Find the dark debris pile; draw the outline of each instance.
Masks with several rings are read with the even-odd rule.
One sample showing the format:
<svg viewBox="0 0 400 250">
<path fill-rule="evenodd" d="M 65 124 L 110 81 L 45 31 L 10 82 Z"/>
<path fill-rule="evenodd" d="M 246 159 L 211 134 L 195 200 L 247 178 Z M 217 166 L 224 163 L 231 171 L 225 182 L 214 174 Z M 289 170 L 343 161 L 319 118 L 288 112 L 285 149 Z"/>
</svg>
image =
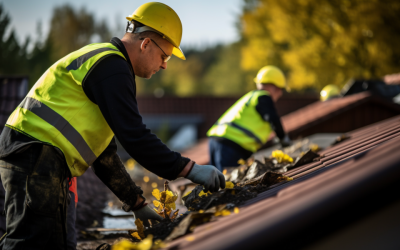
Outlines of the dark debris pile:
<svg viewBox="0 0 400 250">
<path fill-rule="evenodd" d="M 227 189 L 211 194 L 200 196 L 197 195 L 202 191 L 202 186 L 198 186 L 187 196 L 183 198 L 185 205 L 191 211 L 195 211 L 206 210 L 212 207 L 224 204 L 232 204 L 235 206 L 241 205 L 244 201 L 248 200 L 257 196 L 257 191 L 263 189 L 262 185 L 258 185 L 256 186 L 236 186 L 231 189 Z M 268 188 L 265 185 L 264 188 Z"/>
<path fill-rule="evenodd" d="M 164 240 L 170 235 L 174 228 L 178 226 L 181 222 L 187 215 L 188 214 L 184 214 L 172 221 L 170 220 L 164 220 L 156 224 L 151 227 L 147 228 L 144 232 L 146 236 L 149 235 L 153 235 L 153 239 L 155 240 L 159 239 Z"/>
<path fill-rule="evenodd" d="M 193 231 L 195 227 L 208 222 L 221 211 L 231 211 L 246 201 L 255 197 L 260 193 L 270 189 L 274 184 L 291 181 L 293 179 L 283 175 L 288 169 L 295 168 L 313 161 L 320 156 L 309 149 L 308 151 L 295 158 L 294 162 L 279 163 L 273 158 L 264 158 L 264 162 L 250 160 L 247 164 L 235 168 L 230 173 L 225 175 L 226 180 L 230 182 L 230 186 L 223 190 L 213 193 L 204 193 L 202 185 L 196 186 L 189 194 L 182 198 L 189 211 L 173 220 L 167 219 L 152 225 L 152 227 L 145 229 L 144 234 L 153 236 L 153 241 L 161 240 L 166 241 L 170 241 L 189 233 Z"/>
<path fill-rule="evenodd" d="M 188 208 L 189 212 L 179 217 L 173 221 L 163 221 L 146 230 L 145 233 L 154 235 L 154 239 L 171 240 L 186 234 L 192 231 L 194 227 L 208 222 L 214 216 L 215 212 L 222 209 L 231 210 L 249 200 L 255 197 L 260 193 L 265 191 L 275 184 L 292 180 L 292 179 L 284 175 L 287 169 L 295 168 L 313 161 L 319 155 L 310 150 L 298 157 L 291 163 L 279 163 L 270 158 L 265 158 L 263 163 L 257 160 L 250 161 L 248 165 L 243 165 L 236 168 L 226 175 L 226 180 L 236 184 L 235 185 L 214 193 L 204 193 L 202 185 L 196 186 L 189 194 L 182 198 L 186 207 Z"/>
</svg>

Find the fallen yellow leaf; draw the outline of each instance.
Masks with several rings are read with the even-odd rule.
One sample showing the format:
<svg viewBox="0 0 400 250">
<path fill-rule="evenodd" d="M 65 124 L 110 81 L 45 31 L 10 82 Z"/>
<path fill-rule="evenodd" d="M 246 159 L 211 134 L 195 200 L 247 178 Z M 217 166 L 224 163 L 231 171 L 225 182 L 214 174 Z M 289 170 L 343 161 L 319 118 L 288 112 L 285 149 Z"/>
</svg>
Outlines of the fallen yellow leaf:
<svg viewBox="0 0 400 250">
<path fill-rule="evenodd" d="M 231 214 L 231 212 L 229 210 L 225 209 L 224 210 L 218 211 L 215 213 L 213 214 L 216 216 L 227 216 Z"/>
<path fill-rule="evenodd" d="M 133 237 L 139 240 L 141 240 L 143 239 L 139 236 L 138 232 L 134 232 L 130 235 Z"/>
<path fill-rule="evenodd" d="M 312 144 L 308 147 L 314 152 L 318 152 L 320 149 L 318 145 L 316 144 Z"/>
<path fill-rule="evenodd" d="M 166 203 L 165 206 L 167 208 L 174 210 L 176 209 L 176 206 L 174 202 L 170 203 Z"/>
<path fill-rule="evenodd" d="M 209 191 L 206 193 L 202 190 L 199 194 L 198 196 L 201 197 L 202 196 L 206 196 L 210 194 L 213 194 Z"/>
<path fill-rule="evenodd" d="M 155 207 L 159 207 L 161 203 L 159 201 L 155 200 L 153 200 L 153 204 Z"/>
<path fill-rule="evenodd" d="M 153 242 L 153 246 L 152 249 L 158 249 L 165 248 L 167 245 L 160 239 L 158 239 Z"/>
<path fill-rule="evenodd" d="M 244 159 L 240 159 L 240 161 L 239 159 L 237 163 L 241 165 L 246 165 L 246 161 Z"/>
<path fill-rule="evenodd" d="M 165 212 L 167 217 L 169 218 L 171 214 L 172 210 L 171 209 L 166 207 L 164 211 Z"/>
<path fill-rule="evenodd" d="M 142 221 L 140 219 L 136 219 L 135 222 L 136 227 L 137 225 L 137 231 L 140 237 L 143 239 L 145 238 L 144 230 L 144 226 Z"/>
<path fill-rule="evenodd" d="M 289 162 L 289 163 L 293 162 L 293 159 L 288 155 L 284 153 L 282 153 L 284 152 L 280 150 L 276 150 L 274 151 L 273 151 L 271 155 L 272 157 L 277 159 L 278 163 Z"/>
<path fill-rule="evenodd" d="M 179 209 L 175 211 L 171 217 L 171 220 L 173 220 L 178 216 L 179 210 Z"/>
<path fill-rule="evenodd" d="M 162 204 L 158 207 L 158 211 L 156 212 L 160 212 L 158 213 L 162 212 L 163 208 Z"/>
<path fill-rule="evenodd" d="M 130 240 L 125 240 L 125 239 L 117 243 L 112 246 L 112 250 L 150 250 L 152 247 L 153 243 L 152 238 L 154 238 L 150 234 L 147 238 L 138 243 L 134 243 L 129 241 Z"/>
<path fill-rule="evenodd" d="M 194 241 L 195 239 L 195 237 L 193 236 L 189 236 L 185 238 L 187 241 Z"/>
<path fill-rule="evenodd" d="M 160 193 L 159 189 L 154 189 L 152 193 L 153 196 L 158 200 L 160 200 Z"/>
<path fill-rule="evenodd" d="M 183 196 L 184 197 L 190 194 L 192 192 L 190 191 L 186 192 Z"/>
<path fill-rule="evenodd" d="M 228 181 L 227 183 L 226 181 L 225 188 L 230 189 L 234 188 L 234 184 L 232 182 Z"/>
<path fill-rule="evenodd" d="M 173 192 L 169 191 L 164 191 L 166 192 L 166 196 L 165 203 L 173 203 L 177 200 L 178 196 L 173 194 Z"/>
</svg>

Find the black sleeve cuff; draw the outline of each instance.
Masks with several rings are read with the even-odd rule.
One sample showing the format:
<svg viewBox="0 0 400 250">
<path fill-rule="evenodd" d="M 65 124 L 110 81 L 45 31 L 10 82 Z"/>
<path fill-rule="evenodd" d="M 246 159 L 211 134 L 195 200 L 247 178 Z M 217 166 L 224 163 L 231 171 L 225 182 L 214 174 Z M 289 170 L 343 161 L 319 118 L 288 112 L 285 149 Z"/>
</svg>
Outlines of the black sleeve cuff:
<svg viewBox="0 0 400 250">
<path fill-rule="evenodd" d="M 185 157 L 181 157 L 174 165 L 176 166 L 174 166 L 175 172 L 174 170 L 175 177 L 169 180 L 173 180 L 179 177 L 177 176 L 182 172 L 185 167 L 190 161 L 190 159 Z M 170 178 L 165 178 L 168 179 Z"/>
</svg>

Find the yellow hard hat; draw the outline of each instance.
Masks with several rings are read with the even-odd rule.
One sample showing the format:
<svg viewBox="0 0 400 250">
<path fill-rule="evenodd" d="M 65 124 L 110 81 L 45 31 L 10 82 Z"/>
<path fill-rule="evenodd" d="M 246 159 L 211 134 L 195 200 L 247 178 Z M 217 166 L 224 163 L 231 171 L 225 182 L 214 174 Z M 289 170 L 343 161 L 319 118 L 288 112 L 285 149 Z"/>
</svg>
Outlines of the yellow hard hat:
<svg viewBox="0 0 400 250">
<path fill-rule="evenodd" d="M 320 93 L 320 99 L 321 101 L 325 101 L 333 97 L 338 96 L 340 95 L 340 91 L 338 87 L 335 85 L 328 85 L 324 87 Z"/>
<path fill-rule="evenodd" d="M 286 80 L 284 75 L 282 71 L 278 68 L 274 66 L 270 65 L 269 66 L 265 66 L 259 70 L 258 74 L 257 75 L 255 79 L 254 77 L 254 82 L 257 84 L 265 84 L 270 83 L 268 84 L 273 84 L 279 88 L 286 88 Z"/>
<path fill-rule="evenodd" d="M 171 8 L 163 3 L 155 2 L 150 2 L 142 5 L 135 10 L 131 16 L 126 17 L 127 20 L 130 21 L 134 20 L 141 23 L 146 26 L 150 27 L 162 35 L 164 39 L 168 40 L 174 47 L 172 53 L 174 55 L 181 59 L 185 60 L 186 59 L 180 47 L 181 40 L 182 36 L 182 24 L 180 19 L 176 12 Z"/>
</svg>

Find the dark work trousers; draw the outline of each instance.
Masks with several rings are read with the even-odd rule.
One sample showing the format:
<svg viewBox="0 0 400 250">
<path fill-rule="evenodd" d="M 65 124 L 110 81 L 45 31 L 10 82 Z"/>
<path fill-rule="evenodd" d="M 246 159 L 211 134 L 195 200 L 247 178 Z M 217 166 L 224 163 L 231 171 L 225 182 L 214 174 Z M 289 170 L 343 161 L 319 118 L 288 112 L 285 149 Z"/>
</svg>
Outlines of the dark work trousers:
<svg viewBox="0 0 400 250">
<path fill-rule="evenodd" d="M 76 217 L 76 211 L 75 194 L 71 191 L 69 191 L 70 198 L 70 202 L 67 209 L 67 242 L 68 250 L 72 250 L 71 249 L 75 250 L 77 245 L 77 240 L 76 235 L 77 237 L 75 225 Z"/>
<path fill-rule="evenodd" d="M 68 202 L 69 197 L 68 192 L 68 178 L 70 178 L 70 172 L 61 151 L 51 146 L 43 144 L 31 144 L 24 152 L 9 156 L 0 160 L 0 171 L 2 183 L 6 191 L 5 200 L 6 226 L 6 233 L 0 240 L 0 249 L 7 250 L 12 249 L 16 250 L 23 249 L 29 250 L 58 249 L 67 249 L 67 227 L 66 222 Z"/>
<path fill-rule="evenodd" d="M 212 137 L 209 137 L 209 145 L 210 165 L 213 165 L 221 171 L 227 167 L 234 167 L 239 166 L 238 161 L 241 159 L 247 160 L 253 153 L 242 148 L 238 145 L 232 142 L 222 141 Z"/>
</svg>

